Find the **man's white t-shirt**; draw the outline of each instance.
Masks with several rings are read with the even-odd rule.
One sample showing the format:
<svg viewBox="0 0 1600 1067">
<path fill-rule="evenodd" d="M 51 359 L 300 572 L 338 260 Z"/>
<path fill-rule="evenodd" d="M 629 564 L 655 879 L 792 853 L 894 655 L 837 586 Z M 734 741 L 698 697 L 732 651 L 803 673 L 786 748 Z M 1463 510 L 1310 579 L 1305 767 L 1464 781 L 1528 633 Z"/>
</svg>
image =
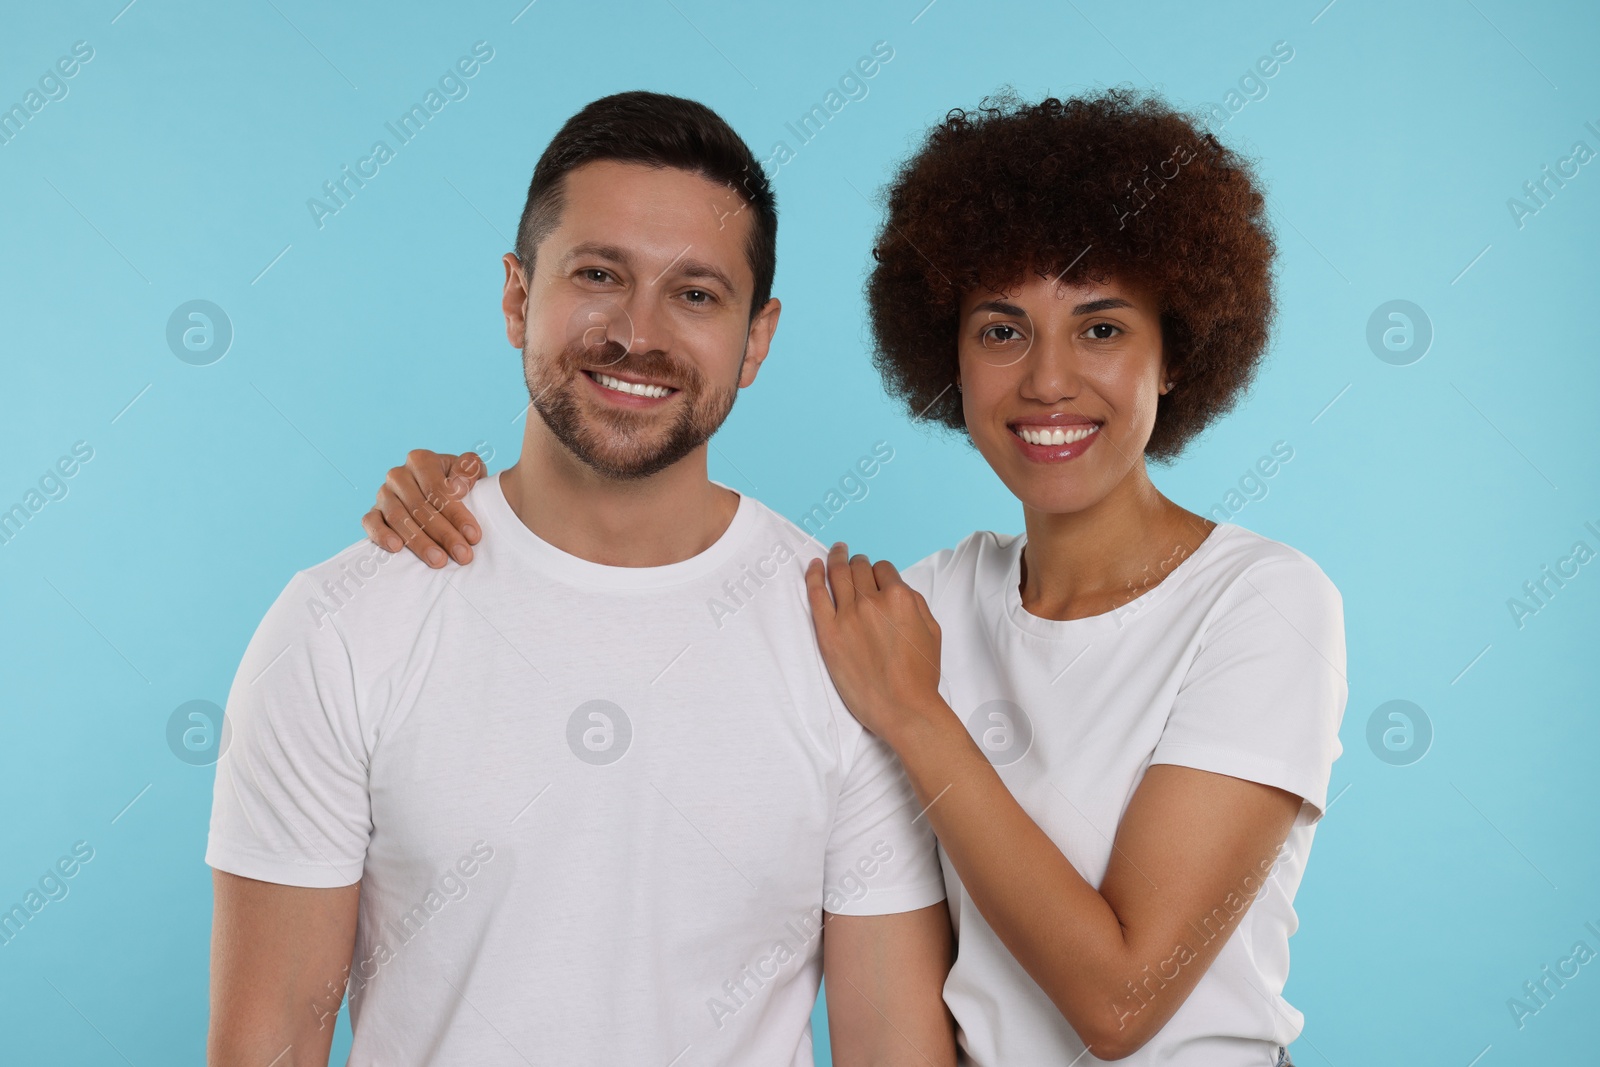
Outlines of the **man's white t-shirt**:
<svg viewBox="0 0 1600 1067">
<path fill-rule="evenodd" d="M 1114 612 L 1068 621 L 1042 619 L 1025 611 L 1018 594 L 1023 537 L 981 532 L 910 567 L 904 578 L 924 595 L 941 626 L 945 695 L 1019 802 L 1090 884 L 1098 886 L 1105 875 L 1117 826 L 1148 765 L 1182 765 L 1276 786 L 1304 799 L 1299 814 L 1274 867 L 1240 886 L 1194 940 L 1208 940 L 1259 891 L 1205 976 L 1158 1035 L 1121 1065 L 1267 1066 L 1299 1034 L 1304 1018 L 1281 996 L 1288 971 L 1288 939 L 1298 925 L 1292 902 L 1325 799 L 1347 693 L 1342 601 L 1336 588 L 1310 558 L 1290 547 L 1224 522 L 1160 581 Z M 958 957 L 945 985 L 945 998 L 959 1026 L 963 1062 L 980 1067 L 1024 1067 L 1097 1063 L 1053 1004 L 1004 947 L 977 909 L 941 848 L 949 905 L 958 935 Z M 1118 1005 L 1129 1018 L 1154 1000 L 1183 957 L 1158 963 Z"/>
<path fill-rule="evenodd" d="M 541 540 L 516 517 L 495 476 L 478 482 L 464 500 L 484 529 L 472 565 L 436 570 L 362 542 L 295 576 L 267 613 L 245 653 L 227 701 L 227 747 L 218 762 L 206 863 L 252 879 L 315 888 L 362 883 L 349 995 L 354 1037 L 349 1064 L 806 1064 L 812 1061 L 809 1019 L 820 981 L 821 914 L 885 914 L 927 907 L 945 897 L 935 846 L 900 764 L 841 704 L 817 650 L 803 580 L 804 563 L 824 550 L 795 525 L 745 495 L 724 535 L 702 553 L 668 566 L 623 569 L 584 561 Z M 339 1000 L 304 1006 L 333 1026 Z"/>
</svg>

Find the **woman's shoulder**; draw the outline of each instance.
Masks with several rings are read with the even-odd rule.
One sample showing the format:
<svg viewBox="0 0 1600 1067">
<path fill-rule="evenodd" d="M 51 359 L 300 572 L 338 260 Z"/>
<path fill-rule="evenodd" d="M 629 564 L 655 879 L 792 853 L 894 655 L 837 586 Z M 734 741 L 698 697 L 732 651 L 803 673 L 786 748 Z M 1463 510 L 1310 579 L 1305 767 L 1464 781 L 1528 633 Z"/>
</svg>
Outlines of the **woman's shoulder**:
<svg viewBox="0 0 1600 1067">
<path fill-rule="evenodd" d="M 1223 523 L 1209 535 L 1218 539 L 1201 566 L 1205 578 L 1190 583 L 1194 594 L 1211 602 L 1208 612 L 1213 622 L 1242 615 L 1264 614 L 1277 620 L 1278 625 L 1296 626 L 1302 618 L 1314 618 L 1342 627 L 1343 599 L 1338 587 L 1311 555 L 1291 545 L 1234 524 Z"/>
<path fill-rule="evenodd" d="M 1221 523 L 1209 537 L 1221 537 L 1209 559 L 1211 568 L 1228 573 L 1236 579 L 1267 574 L 1278 575 L 1285 581 L 1326 587 L 1337 595 L 1337 589 L 1322 567 L 1308 554 L 1294 546 L 1232 523 Z"/>
<path fill-rule="evenodd" d="M 1203 552 L 1196 552 L 1188 569 L 1203 573 L 1208 580 L 1193 583 L 1190 588 L 1197 593 L 1208 586 L 1214 600 L 1228 600 L 1227 592 L 1266 594 L 1273 591 L 1299 599 L 1309 599 L 1343 607 L 1338 588 L 1315 560 L 1296 547 L 1232 523 L 1222 523 L 1207 536 Z M 986 590 L 1003 587 L 1016 563 L 1015 555 L 1023 542 L 1022 534 L 978 529 L 953 546 L 937 550 L 902 571 L 904 579 L 931 603 L 963 589 L 978 597 Z"/>
<path fill-rule="evenodd" d="M 1021 534 L 979 530 L 968 535 L 953 546 L 938 550 L 904 569 L 902 577 L 930 603 L 954 589 L 966 588 L 975 591 L 999 585 L 1003 580 L 1021 543 Z"/>
</svg>

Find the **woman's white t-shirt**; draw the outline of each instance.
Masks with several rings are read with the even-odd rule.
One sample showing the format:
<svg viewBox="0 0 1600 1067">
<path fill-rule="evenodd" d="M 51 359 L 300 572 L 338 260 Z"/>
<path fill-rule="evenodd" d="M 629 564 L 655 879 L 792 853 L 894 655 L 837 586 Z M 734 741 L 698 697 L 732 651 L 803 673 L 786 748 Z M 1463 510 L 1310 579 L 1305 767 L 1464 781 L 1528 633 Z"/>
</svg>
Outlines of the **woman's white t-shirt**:
<svg viewBox="0 0 1600 1067">
<path fill-rule="evenodd" d="M 1152 574 L 1142 593 L 1112 612 L 1063 622 L 1026 612 L 1018 596 L 1023 537 L 981 532 L 910 567 L 903 576 L 926 597 L 941 626 L 945 695 L 1019 802 L 1091 885 L 1101 884 L 1117 826 L 1148 765 L 1182 765 L 1275 786 L 1302 797 L 1302 808 L 1274 867 L 1242 889 L 1260 891 L 1191 995 L 1156 1036 L 1121 1064 L 1266 1065 L 1299 1034 L 1304 1017 L 1281 996 L 1289 968 L 1288 940 L 1298 924 L 1292 903 L 1323 807 L 1347 694 L 1342 599 L 1318 566 L 1298 550 L 1225 522 L 1161 578 Z M 960 944 L 944 993 L 958 1025 L 964 1064 L 992 1067 L 1097 1063 L 1058 1010 L 1011 955 L 981 916 L 942 848 L 947 896 Z M 1135 1014 L 1162 985 L 1158 975 L 1127 994 L 1124 1010 Z M 1250 899 L 1243 890 L 1226 904 L 1235 915 Z"/>
</svg>

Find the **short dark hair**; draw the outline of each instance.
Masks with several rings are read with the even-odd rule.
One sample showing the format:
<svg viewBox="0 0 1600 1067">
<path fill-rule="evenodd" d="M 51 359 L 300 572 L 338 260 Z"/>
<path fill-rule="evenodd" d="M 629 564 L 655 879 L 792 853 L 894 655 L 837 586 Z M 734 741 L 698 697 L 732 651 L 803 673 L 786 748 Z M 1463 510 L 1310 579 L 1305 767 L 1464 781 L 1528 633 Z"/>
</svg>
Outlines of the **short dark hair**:
<svg viewBox="0 0 1600 1067">
<path fill-rule="evenodd" d="M 904 402 L 912 417 L 964 431 L 963 407 L 954 388 L 960 301 L 975 287 L 1003 290 L 1033 274 L 1070 283 L 1119 277 L 1149 287 L 1158 301 L 1164 354 L 1175 388 L 1158 399 L 1156 421 L 1144 453 L 1154 461 L 1171 460 L 1210 423 L 1231 409 L 1250 383 L 1265 352 L 1276 311 L 1272 265 L 1276 249 L 1261 187 L 1249 161 L 1219 142 L 1205 125 L 1153 95 L 1118 87 L 1061 100 L 1051 96 L 1031 105 L 1005 90 L 971 110 L 951 109 L 889 184 L 887 218 L 877 237 L 867 289 L 874 361 L 891 395 Z"/>
<path fill-rule="evenodd" d="M 750 148 L 717 113 L 696 101 L 655 92 L 631 91 L 607 96 L 591 102 L 566 121 L 538 159 L 518 228 L 516 252 L 526 271 L 531 272 L 538 244 L 558 226 L 563 202 L 563 181 L 568 172 L 589 162 L 612 161 L 681 169 L 733 187 L 753 212 L 745 253 L 755 281 L 750 312 L 752 317 L 769 300 L 775 271 L 777 216 L 775 191 Z"/>
</svg>

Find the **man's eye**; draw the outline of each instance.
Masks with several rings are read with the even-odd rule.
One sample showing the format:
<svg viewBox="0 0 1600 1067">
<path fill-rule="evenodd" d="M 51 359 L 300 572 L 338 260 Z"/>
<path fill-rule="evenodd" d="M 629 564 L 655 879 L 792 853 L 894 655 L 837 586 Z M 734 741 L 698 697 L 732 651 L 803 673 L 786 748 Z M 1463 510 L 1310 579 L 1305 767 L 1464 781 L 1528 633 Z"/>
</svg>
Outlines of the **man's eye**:
<svg viewBox="0 0 1600 1067">
<path fill-rule="evenodd" d="M 715 301 L 715 297 L 708 291 L 699 289 L 691 289 L 684 294 L 691 304 L 701 305 L 710 303 Z"/>
<path fill-rule="evenodd" d="M 599 283 L 603 283 L 611 278 L 609 272 L 598 268 L 586 268 L 579 273 L 588 281 Z"/>
</svg>

